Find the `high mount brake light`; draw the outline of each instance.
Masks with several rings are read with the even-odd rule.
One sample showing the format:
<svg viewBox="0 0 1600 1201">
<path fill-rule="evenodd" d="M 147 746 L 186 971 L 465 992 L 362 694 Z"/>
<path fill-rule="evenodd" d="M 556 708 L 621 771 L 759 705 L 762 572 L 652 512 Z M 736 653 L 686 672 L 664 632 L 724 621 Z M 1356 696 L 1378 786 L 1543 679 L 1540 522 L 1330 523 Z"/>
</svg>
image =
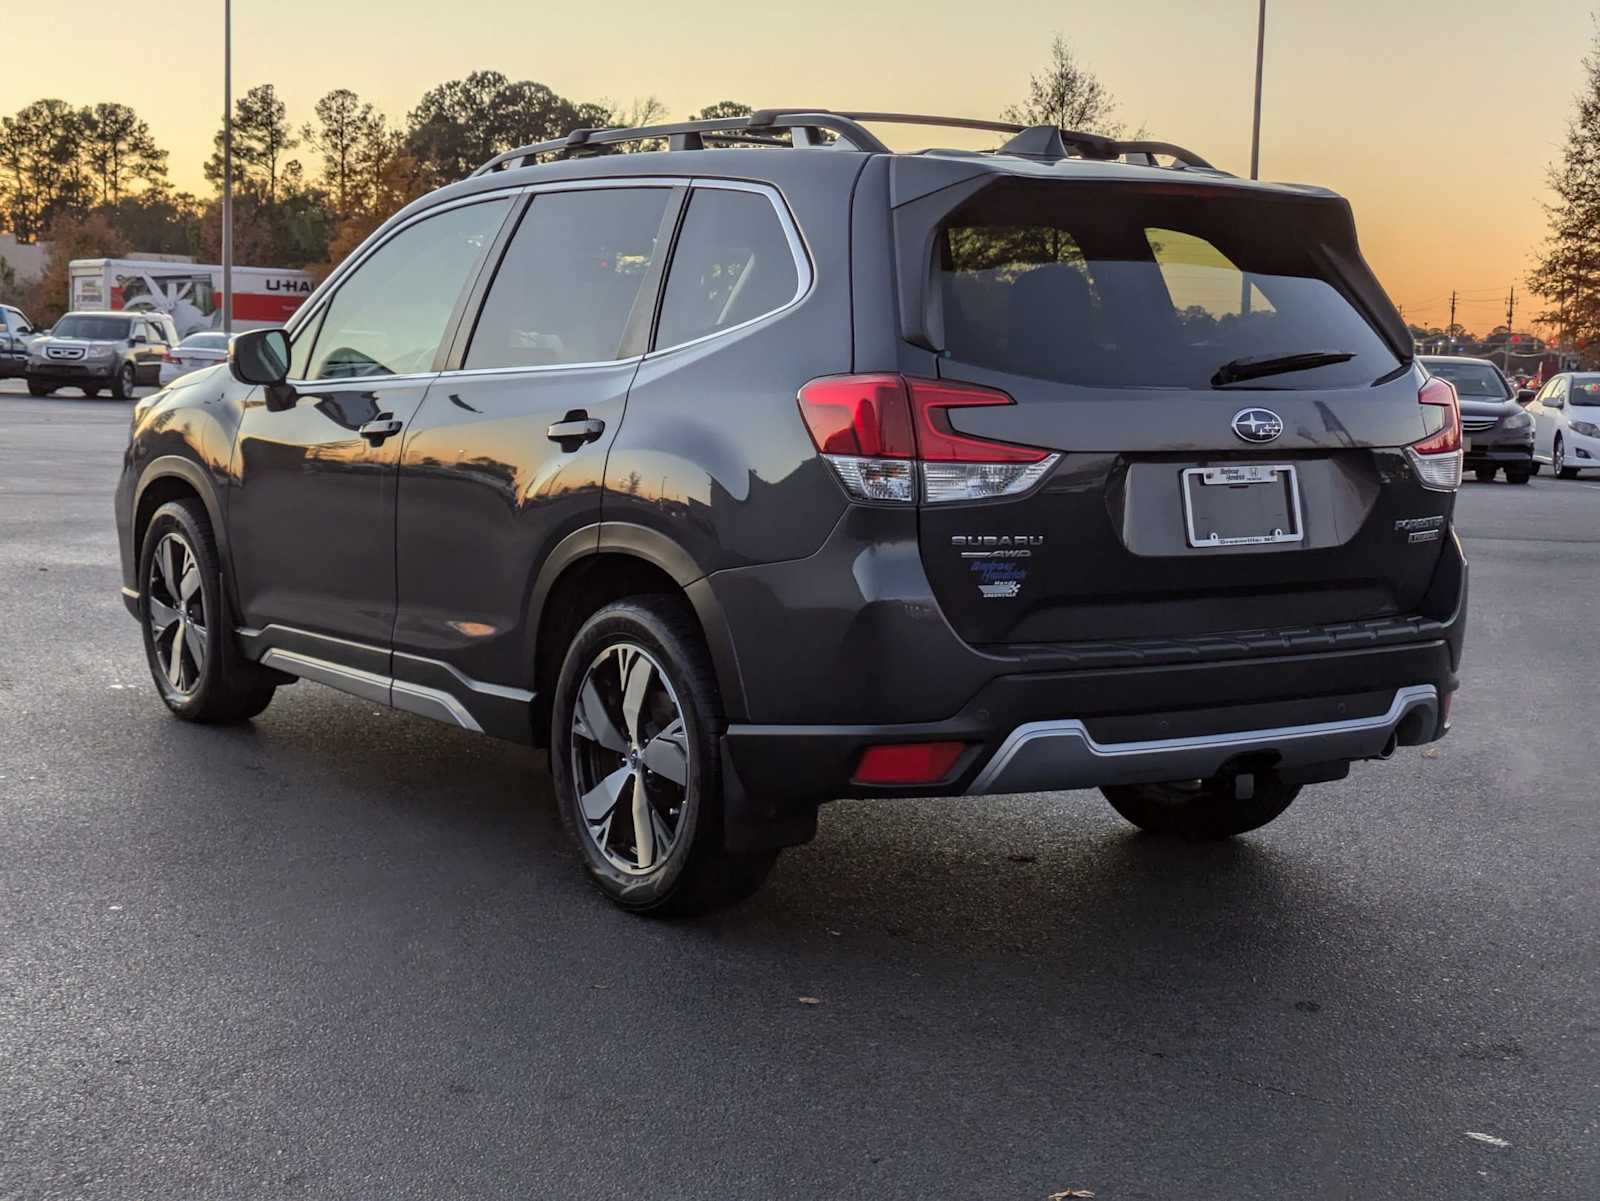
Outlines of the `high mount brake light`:
<svg viewBox="0 0 1600 1201">
<path fill-rule="evenodd" d="M 1460 486 L 1463 472 L 1462 428 L 1457 391 L 1450 382 L 1435 376 L 1426 381 L 1419 390 L 1418 400 L 1421 405 L 1444 408 L 1444 424 L 1440 430 L 1406 448 L 1418 480 L 1426 489 L 1455 492 Z"/>
<path fill-rule="evenodd" d="M 952 427 L 948 410 L 1014 404 L 1014 399 L 1004 392 L 974 385 L 883 374 L 822 377 L 807 384 L 799 391 L 799 407 L 815 444 L 854 499 L 907 504 L 917 500 L 918 462 L 924 504 L 987 499 L 1026 492 L 1041 480 L 1060 458 L 1049 451 L 961 433 Z"/>
</svg>

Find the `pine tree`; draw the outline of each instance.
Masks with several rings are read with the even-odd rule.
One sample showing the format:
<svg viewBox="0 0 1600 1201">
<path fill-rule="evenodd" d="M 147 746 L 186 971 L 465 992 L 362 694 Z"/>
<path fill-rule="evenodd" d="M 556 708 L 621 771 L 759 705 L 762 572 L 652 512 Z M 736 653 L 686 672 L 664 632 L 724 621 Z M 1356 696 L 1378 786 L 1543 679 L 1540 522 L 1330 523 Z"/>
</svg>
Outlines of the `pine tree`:
<svg viewBox="0 0 1600 1201">
<path fill-rule="evenodd" d="M 1595 42 L 1584 62 L 1585 84 L 1577 98 L 1561 159 L 1550 168 L 1548 180 L 1556 199 L 1545 207 L 1550 229 L 1544 247 L 1528 282 L 1530 290 L 1545 300 L 1547 306 L 1537 319 L 1558 330 L 1563 348 L 1576 347 L 1587 365 L 1600 365 L 1600 23 L 1597 19 Z"/>
</svg>

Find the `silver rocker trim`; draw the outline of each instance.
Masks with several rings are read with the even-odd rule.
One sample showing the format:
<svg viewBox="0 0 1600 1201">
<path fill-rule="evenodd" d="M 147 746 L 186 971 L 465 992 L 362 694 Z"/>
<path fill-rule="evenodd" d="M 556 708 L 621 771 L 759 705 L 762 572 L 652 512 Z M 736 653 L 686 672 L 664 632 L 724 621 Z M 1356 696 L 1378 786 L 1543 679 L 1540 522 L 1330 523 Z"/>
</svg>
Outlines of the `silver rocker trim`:
<svg viewBox="0 0 1600 1201">
<path fill-rule="evenodd" d="M 1402 723 L 1419 710 L 1426 716 L 1423 728 L 1431 733 L 1437 726 L 1439 707 L 1437 689 L 1430 684 L 1399 688 L 1388 710 L 1381 715 L 1332 722 L 1160 740 L 1109 744 L 1097 743 L 1081 720 L 1061 720 L 1026 723 L 1013 730 L 967 792 L 971 795 L 1048 791 L 1205 778 L 1216 774 L 1229 759 L 1246 752 L 1276 752 L 1280 766 L 1375 758 L 1385 753 Z"/>
<path fill-rule="evenodd" d="M 473 732 L 482 732 L 482 727 L 456 698 L 443 691 L 334 663 L 298 652 L 270 647 L 259 659 L 261 664 L 372 701 L 458 726 Z"/>
</svg>

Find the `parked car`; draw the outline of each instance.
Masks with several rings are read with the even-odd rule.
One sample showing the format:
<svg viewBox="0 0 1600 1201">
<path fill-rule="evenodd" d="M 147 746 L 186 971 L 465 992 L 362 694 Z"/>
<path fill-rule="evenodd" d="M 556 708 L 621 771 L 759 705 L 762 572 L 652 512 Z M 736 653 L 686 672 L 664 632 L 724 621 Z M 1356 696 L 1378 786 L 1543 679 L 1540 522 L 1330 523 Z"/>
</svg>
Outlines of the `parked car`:
<svg viewBox="0 0 1600 1201">
<path fill-rule="evenodd" d="M 91 398 L 108 389 L 116 399 L 130 399 L 136 386 L 158 384 L 161 364 L 168 349 L 178 341 L 170 316 L 158 313 L 106 312 L 73 312 L 59 319 L 49 336 L 35 340 L 29 348 L 26 375 L 30 394 L 42 397 L 65 385 L 78 387 Z"/>
<path fill-rule="evenodd" d="M 297 677 L 472 730 L 547 747 L 558 807 L 591 880 L 630 911 L 699 911 L 753 892 L 783 847 L 807 841 L 828 798 L 973 796 L 1096 787 L 1143 830 L 1188 839 L 1228 837 L 1274 820 L 1306 786 L 1446 733 L 1463 639 L 1467 571 L 1451 521 L 1463 460 L 1457 393 L 1415 361 L 1409 329 L 1361 258 L 1348 204 L 1325 189 L 1238 180 L 1179 147 L 1022 126 L 995 152 L 892 153 L 867 126 L 883 116 L 772 109 L 745 117 L 573 135 L 507 153 L 392 217 L 325 281 L 284 329 L 236 335 L 228 375 L 183 380 L 137 406 L 115 507 L 126 603 L 139 622 L 158 696 L 181 719 L 248 720 Z M 657 138 L 670 150 L 606 153 Z"/>
<path fill-rule="evenodd" d="M 188 374 L 227 361 L 229 335 L 221 332 L 204 331 L 191 334 L 169 350 L 160 365 L 158 382 L 164 387 Z"/>
<path fill-rule="evenodd" d="M 1464 437 L 1464 465 L 1481 482 L 1491 482 L 1502 469 L 1509 484 L 1527 484 L 1539 468 L 1533 457 L 1535 421 L 1518 400 L 1518 392 L 1497 366 L 1489 360 L 1455 356 L 1420 356 L 1420 360 L 1433 376 L 1450 381 L 1459 397 Z"/>
<path fill-rule="evenodd" d="M 1549 464 L 1556 475 L 1563 479 L 1575 479 L 1582 470 L 1600 470 L 1600 373 L 1562 373 L 1551 378 L 1527 407 L 1536 424 L 1534 455 L 1539 462 Z"/>
<path fill-rule="evenodd" d="M 25 375 L 28 349 L 29 345 L 36 335 L 33 324 L 21 310 L 11 306 L 0 305 L 0 378 L 13 378 Z"/>
</svg>

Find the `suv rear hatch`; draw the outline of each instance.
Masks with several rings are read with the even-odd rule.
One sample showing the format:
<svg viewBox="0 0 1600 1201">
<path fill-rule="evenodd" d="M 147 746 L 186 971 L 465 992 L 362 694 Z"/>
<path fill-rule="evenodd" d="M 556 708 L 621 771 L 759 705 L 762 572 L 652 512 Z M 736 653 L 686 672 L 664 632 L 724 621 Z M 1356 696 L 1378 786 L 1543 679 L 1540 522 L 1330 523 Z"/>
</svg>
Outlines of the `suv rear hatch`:
<svg viewBox="0 0 1600 1201">
<path fill-rule="evenodd" d="M 1449 453 L 1425 462 L 1406 450 L 1453 452 L 1460 442 L 1454 395 L 1414 366 L 1407 330 L 1361 257 L 1347 203 L 1330 194 L 1164 170 L 1112 167 L 1064 181 L 1039 171 L 974 178 L 900 205 L 894 213 L 904 335 L 937 355 L 937 376 L 1005 394 L 934 398 L 933 422 L 956 437 L 1034 448 L 1059 458 L 1019 495 L 972 502 L 919 499 L 922 559 L 945 616 L 966 640 L 983 645 L 1188 636 L 1333 624 L 1416 612 L 1437 564 L 1453 506 Z M 914 381 L 909 384 L 914 420 L 923 421 Z"/>
</svg>

